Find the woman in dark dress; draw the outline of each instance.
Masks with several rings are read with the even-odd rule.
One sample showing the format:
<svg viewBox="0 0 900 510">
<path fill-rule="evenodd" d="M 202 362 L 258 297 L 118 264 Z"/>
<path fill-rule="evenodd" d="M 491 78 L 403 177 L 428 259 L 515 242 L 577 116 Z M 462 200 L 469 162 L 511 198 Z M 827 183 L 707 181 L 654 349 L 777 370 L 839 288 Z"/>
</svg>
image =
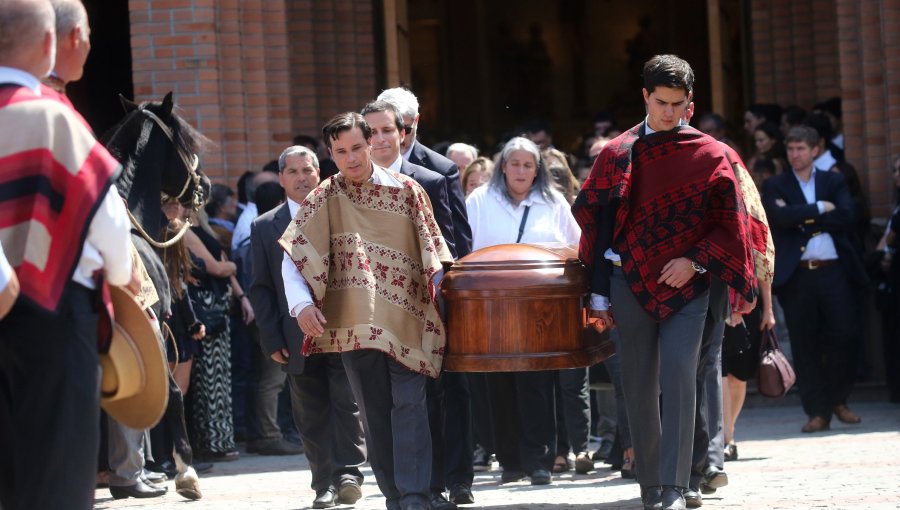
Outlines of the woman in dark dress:
<svg viewBox="0 0 900 510">
<path fill-rule="evenodd" d="M 184 239 L 196 265 L 193 273 L 197 283 L 188 286 L 188 294 L 198 317 L 205 326 L 206 334 L 195 354 L 191 380 L 192 389 L 194 442 L 199 455 L 207 460 L 235 460 L 239 454 L 235 447 L 232 409 L 229 312 L 232 293 L 241 304 L 245 321 L 252 321 L 252 309 L 246 296 L 235 278 L 236 264 L 227 260 L 220 242 L 205 220 L 205 213 L 201 212 Z"/>
</svg>

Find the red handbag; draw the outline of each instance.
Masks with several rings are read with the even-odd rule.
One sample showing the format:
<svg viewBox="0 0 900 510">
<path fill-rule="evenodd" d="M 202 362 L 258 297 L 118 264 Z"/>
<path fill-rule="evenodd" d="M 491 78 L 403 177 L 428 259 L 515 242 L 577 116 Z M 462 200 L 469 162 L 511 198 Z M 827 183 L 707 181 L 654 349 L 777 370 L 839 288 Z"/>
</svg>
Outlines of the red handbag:
<svg viewBox="0 0 900 510">
<path fill-rule="evenodd" d="M 763 333 L 760 345 L 760 358 L 758 374 L 758 392 L 764 396 L 774 398 L 783 397 L 796 382 L 796 375 L 791 365 L 781 351 L 773 329 L 767 329 Z"/>
</svg>

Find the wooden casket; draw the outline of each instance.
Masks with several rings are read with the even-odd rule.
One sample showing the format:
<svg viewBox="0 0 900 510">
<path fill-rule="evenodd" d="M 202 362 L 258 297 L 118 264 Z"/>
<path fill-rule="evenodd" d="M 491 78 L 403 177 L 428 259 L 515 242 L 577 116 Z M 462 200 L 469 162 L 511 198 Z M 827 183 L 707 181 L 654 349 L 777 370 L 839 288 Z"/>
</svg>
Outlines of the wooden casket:
<svg viewBox="0 0 900 510">
<path fill-rule="evenodd" d="M 446 273 L 441 284 L 447 313 L 448 340 L 443 365 L 446 370 L 461 372 L 492 372 L 546 370 L 589 366 L 601 361 L 615 352 L 607 331 L 601 334 L 586 325 L 586 304 L 589 277 L 575 250 L 565 245 L 508 244 L 489 247 L 473 252 L 456 262 Z"/>
</svg>

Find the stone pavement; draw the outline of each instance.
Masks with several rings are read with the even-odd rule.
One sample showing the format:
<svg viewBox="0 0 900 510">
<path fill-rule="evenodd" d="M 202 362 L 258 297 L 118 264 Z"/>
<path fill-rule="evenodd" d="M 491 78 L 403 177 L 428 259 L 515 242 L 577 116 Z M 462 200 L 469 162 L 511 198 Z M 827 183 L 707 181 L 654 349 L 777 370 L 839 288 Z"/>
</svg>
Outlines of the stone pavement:
<svg viewBox="0 0 900 510">
<path fill-rule="evenodd" d="M 705 498 L 703 508 L 741 508 L 803 509 L 816 508 L 859 509 L 900 509 L 900 406 L 882 401 L 859 403 L 851 400 L 851 406 L 864 420 L 859 426 L 848 426 L 833 420 L 832 431 L 811 435 L 799 433 L 806 419 L 792 394 L 773 408 L 768 400 L 765 407 L 746 408 L 738 423 L 737 436 L 740 460 L 726 463 L 730 485 Z M 113 500 L 106 489 L 97 489 L 95 509 L 139 508 L 144 509 L 308 509 L 315 495 L 309 487 L 310 477 L 305 456 L 273 457 L 243 455 L 239 461 L 219 464 L 202 478 L 203 500 L 189 502 L 174 493 L 174 482 L 167 482 L 170 492 L 164 497 L 146 500 Z M 476 474 L 474 489 L 476 504 L 465 508 L 500 510 L 531 509 L 640 509 L 639 490 L 637 484 L 623 479 L 598 462 L 598 470 L 587 475 L 567 474 L 556 476 L 551 486 L 533 487 L 527 482 L 499 485 L 500 471 Z M 364 499 L 354 506 L 360 510 L 379 510 L 385 507 L 369 468 L 365 469 Z M 758 405 L 762 399 L 749 399 L 750 405 Z"/>
</svg>

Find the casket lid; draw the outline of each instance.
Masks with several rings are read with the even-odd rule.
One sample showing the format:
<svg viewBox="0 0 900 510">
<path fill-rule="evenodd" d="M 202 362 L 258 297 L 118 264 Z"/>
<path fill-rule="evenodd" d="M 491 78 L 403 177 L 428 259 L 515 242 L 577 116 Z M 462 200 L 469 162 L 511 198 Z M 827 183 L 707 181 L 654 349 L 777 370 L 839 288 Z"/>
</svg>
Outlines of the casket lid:
<svg viewBox="0 0 900 510">
<path fill-rule="evenodd" d="M 456 262 L 450 270 L 518 269 L 563 267 L 580 263 L 576 249 L 572 246 L 560 243 L 537 243 L 533 244 L 502 244 L 483 248 L 469 254 Z"/>
</svg>

